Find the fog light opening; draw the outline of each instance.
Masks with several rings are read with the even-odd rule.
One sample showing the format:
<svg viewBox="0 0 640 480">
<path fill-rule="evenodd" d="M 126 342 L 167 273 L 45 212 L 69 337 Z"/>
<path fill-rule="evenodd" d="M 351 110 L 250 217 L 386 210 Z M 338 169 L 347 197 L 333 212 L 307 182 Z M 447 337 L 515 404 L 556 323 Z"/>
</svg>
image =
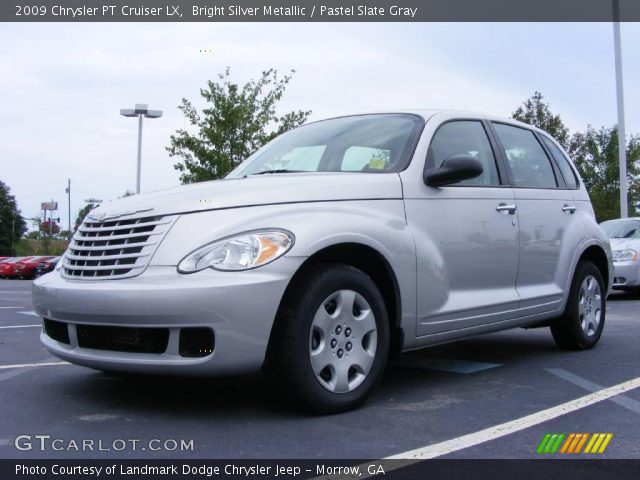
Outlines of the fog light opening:
<svg viewBox="0 0 640 480">
<path fill-rule="evenodd" d="M 65 323 L 52 320 L 48 319 L 43 319 L 43 325 L 45 334 L 54 340 L 68 345 L 70 344 L 69 334 L 68 329 L 68 325 Z"/>
<path fill-rule="evenodd" d="M 212 329 L 205 327 L 190 327 L 180 329 L 179 350 L 180 356 L 194 358 L 201 357 L 205 357 L 212 354 L 214 349 L 214 335 Z"/>
</svg>

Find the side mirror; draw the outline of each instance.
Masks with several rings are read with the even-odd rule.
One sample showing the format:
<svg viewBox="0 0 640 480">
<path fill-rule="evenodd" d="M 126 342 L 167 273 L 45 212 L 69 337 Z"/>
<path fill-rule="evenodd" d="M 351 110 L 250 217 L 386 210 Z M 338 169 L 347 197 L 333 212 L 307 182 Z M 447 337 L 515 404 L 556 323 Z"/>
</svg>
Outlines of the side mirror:
<svg viewBox="0 0 640 480">
<path fill-rule="evenodd" d="M 448 157 L 439 168 L 432 168 L 424 171 L 424 181 L 428 186 L 435 187 L 439 187 L 474 178 L 480 175 L 483 171 L 482 165 L 474 156 L 467 154 L 459 154 Z"/>
</svg>

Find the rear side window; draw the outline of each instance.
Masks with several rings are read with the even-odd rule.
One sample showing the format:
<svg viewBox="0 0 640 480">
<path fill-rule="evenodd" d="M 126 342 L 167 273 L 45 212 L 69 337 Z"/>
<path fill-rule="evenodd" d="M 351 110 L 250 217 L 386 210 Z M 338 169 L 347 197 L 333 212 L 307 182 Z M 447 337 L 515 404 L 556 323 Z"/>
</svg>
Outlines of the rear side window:
<svg viewBox="0 0 640 480">
<path fill-rule="evenodd" d="M 478 121 L 459 120 L 446 123 L 437 130 L 430 145 L 427 161 L 428 168 L 439 168 L 448 157 L 461 154 L 469 154 L 479 160 L 483 168 L 482 174 L 478 177 L 457 183 L 457 185 L 480 186 L 500 186 L 500 181 L 493 152 L 483 125 Z"/>
<path fill-rule="evenodd" d="M 494 123 L 493 125 L 505 151 L 514 179 L 515 187 L 534 188 L 556 188 L 557 184 L 553 168 L 542 146 L 538 141 L 532 131 L 526 129 L 499 123 Z"/>
<path fill-rule="evenodd" d="M 542 136 L 544 142 L 549 149 L 559 168 L 567 186 L 572 189 L 578 189 L 579 183 L 576 175 L 568 160 L 561 150 L 551 140 L 546 137 Z"/>
</svg>

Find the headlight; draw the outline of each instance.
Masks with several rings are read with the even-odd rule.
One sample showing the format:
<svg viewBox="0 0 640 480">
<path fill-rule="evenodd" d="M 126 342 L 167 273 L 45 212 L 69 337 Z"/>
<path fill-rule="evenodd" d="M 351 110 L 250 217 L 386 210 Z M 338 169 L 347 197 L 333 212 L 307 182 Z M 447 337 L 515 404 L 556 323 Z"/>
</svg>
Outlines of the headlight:
<svg viewBox="0 0 640 480">
<path fill-rule="evenodd" d="M 623 250 L 613 250 L 612 255 L 613 253 L 613 261 L 617 262 L 624 261 L 637 261 L 637 252 L 632 249 L 625 249 Z"/>
<path fill-rule="evenodd" d="M 246 232 L 219 240 L 204 246 L 187 255 L 178 265 L 178 272 L 183 273 L 193 273 L 208 268 L 225 271 L 239 271 L 253 269 L 271 262 L 283 255 L 293 246 L 294 240 L 293 234 L 284 230 L 266 230 L 260 231 Z"/>
</svg>

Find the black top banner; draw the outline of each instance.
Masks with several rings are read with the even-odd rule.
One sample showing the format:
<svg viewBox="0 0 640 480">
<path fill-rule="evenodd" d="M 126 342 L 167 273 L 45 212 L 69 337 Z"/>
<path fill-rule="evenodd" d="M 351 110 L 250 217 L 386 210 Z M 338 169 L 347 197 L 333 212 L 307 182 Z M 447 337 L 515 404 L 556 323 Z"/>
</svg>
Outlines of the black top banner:
<svg viewBox="0 0 640 480">
<path fill-rule="evenodd" d="M 609 22 L 615 20 L 630 22 L 640 22 L 640 0 L 392 0 L 388 1 L 370 0 L 337 1 L 333 0 L 165 0 L 27 0 L 3 0 L 0 4 L 0 21 L 5 22 Z"/>
</svg>

